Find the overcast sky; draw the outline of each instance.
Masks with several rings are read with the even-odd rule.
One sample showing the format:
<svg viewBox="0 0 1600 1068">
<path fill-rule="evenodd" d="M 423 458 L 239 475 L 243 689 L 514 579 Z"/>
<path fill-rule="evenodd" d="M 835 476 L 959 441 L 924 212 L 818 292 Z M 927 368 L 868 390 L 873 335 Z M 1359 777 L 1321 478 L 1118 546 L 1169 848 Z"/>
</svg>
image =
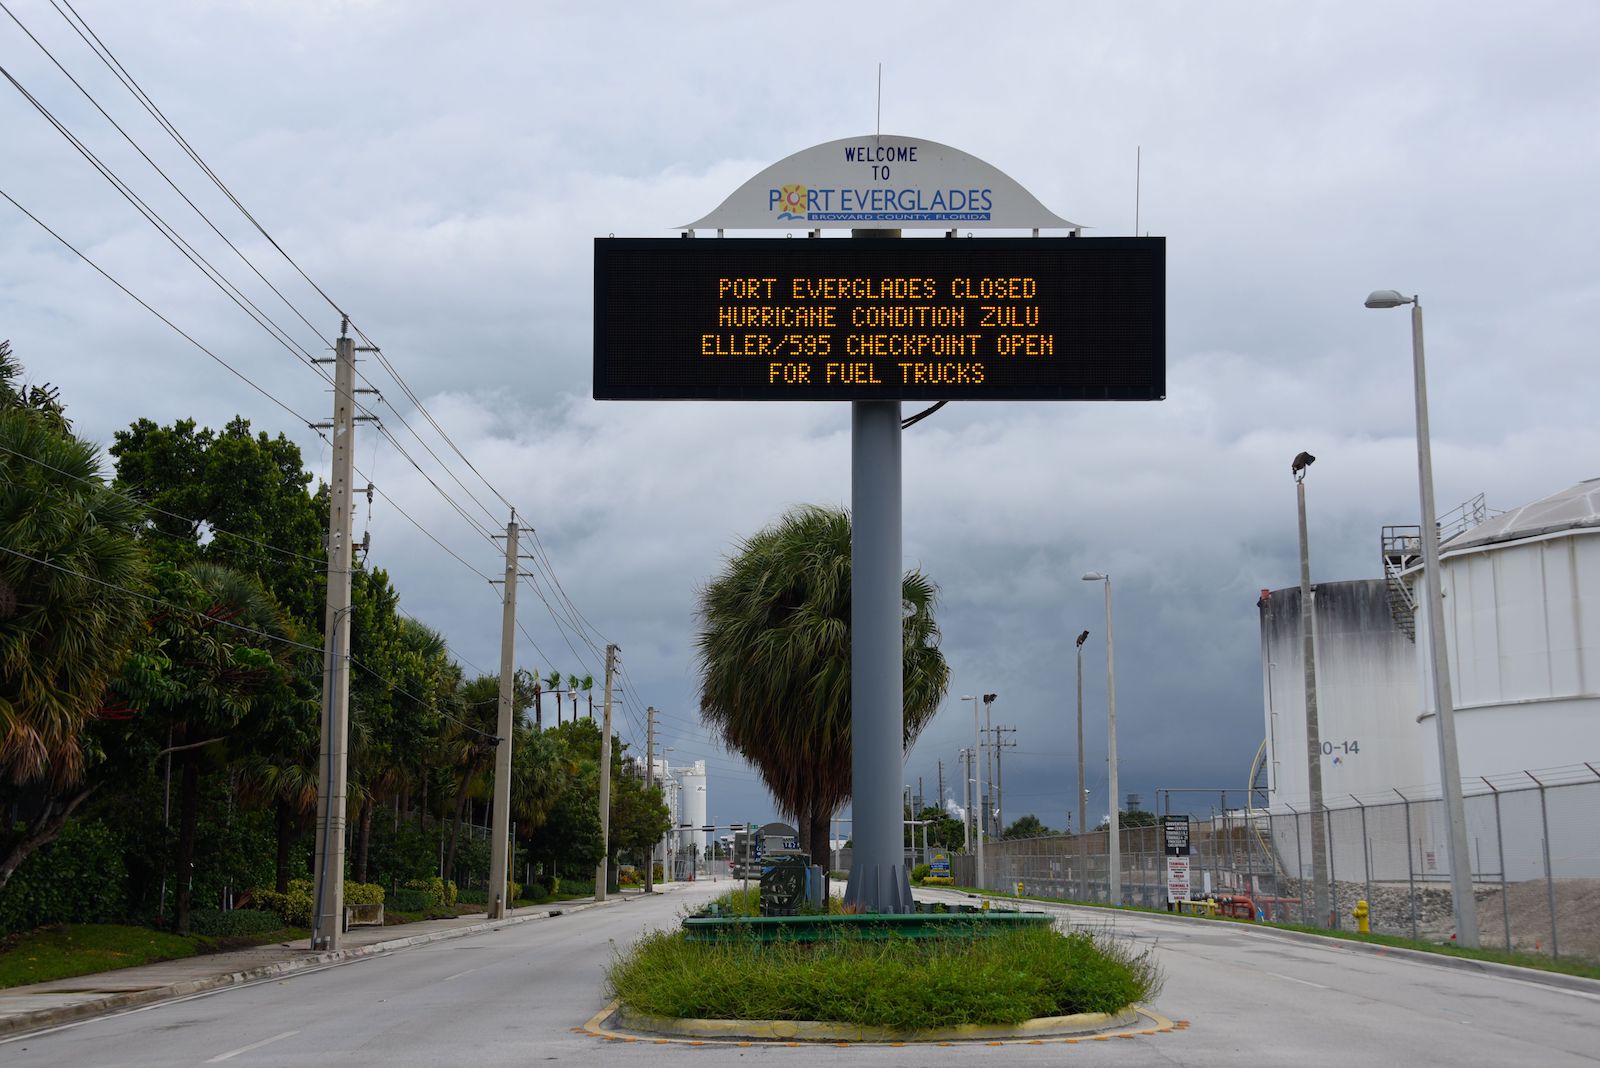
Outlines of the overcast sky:
<svg viewBox="0 0 1600 1068">
<path fill-rule="evenodd" d="M 1418 521 L 1408 316 L 1361 307 L 1374 287 L 1420 294 L 1426 310 L 1436 483 L 1441 512 L 1478 493 L 1507 509 L 1600 473 L 1595 362 L 1600 6 L 1587 3 L 1308 3 L 472 5 L 321 1 L 77 3 L 80 12 L 160 108 L 305 272 L 354 316 L 473 462 L 536 529 L 566 590 L 599 633 L 621 645 L 632 685 L 619 730 L 642 748 L 642 708 L 658 706 L 674 762 L 708 758 L 714 820 L 769 819 L 772 805 L 748 768 L 707 739 L 695 709 L 693 596 L 737 542 L 795 504 L 848 502 L 849 414 L 845 404 L 597 403 L 591 399 L 591 241 L 596 235 L 669 236 L 767 165 L 812 144 L 874 132 L 880 62 L 882 131 L 955 145 L 1007 172 L 1055 212 L 1111 236 L 1134 232 L 1136 151 L 1143 153 L 1139 230 L 1168 238 L 1168 400 L 1149 404 L 954 404 L 906 434 L 905 559 L 938 582 L 952 696 L 910 754 L 905 780 L 933 795 L 938 759 L 957 798 L 956 750 L 973 742 L 968 693 L 997 692 L 996 720 L 1018 728 L 1005 760 L 1006 820 L 1031 811 L 1058 828 L 1072 804 L 1074 636 L 1086 627 L 1085 695 L 1091 822 L 1106 812 L 1103 588 L 1078 579 L 1089 568 L 1114 576 L 1121 787 L 1151 802 L 1157 787 L 1242 787 L 1263 732 L 1257 592 L 1298 582 L 1291 457 L 1306 448 L 1319 457 L 1307 483 L 1314 578 L 1377 577 L 1380 525 Z M 219 426 L 237 413 L 301 443 L 310 469 L 325 472 L 328 452 L 309 430 L 198 351 L 0 200 L 0 327 L 33 377 L 59 385 L 79 434 L 103 443 L 138 416 Z M 201 276 L 8 84 L 0 87 L 0 187 L 149 303 L 299 413 L 327 418 L 325 385 Z M 317 328 L 306 327 L 212 234 L 11 20 L 0 18 L 0 64 L 311 352 L 338 330 L 334 314 L 163 134 L 46 0 L 7 0 L 7 6 Z M 401 507 L 480 572 L 499 574 L 498 555 L 389 444 L 363 430 L 356 462 L 386 493 L 371 510 L 372 561 L 391 570 L 407 611 L 437 627 L 472 666 L 498 663 L 499 594 L 400 516 Z M 525 593 L 519 663 L 599 676 L 599 660 Z M 484 515 L 391 417 L 400 441 L 482 524 L 504 525 L 502 506 L 458 461 L 449 466 L 493 511 Z M 411 425 L 427 427 L 387 375 L 362 364 Z"/>
</svg>

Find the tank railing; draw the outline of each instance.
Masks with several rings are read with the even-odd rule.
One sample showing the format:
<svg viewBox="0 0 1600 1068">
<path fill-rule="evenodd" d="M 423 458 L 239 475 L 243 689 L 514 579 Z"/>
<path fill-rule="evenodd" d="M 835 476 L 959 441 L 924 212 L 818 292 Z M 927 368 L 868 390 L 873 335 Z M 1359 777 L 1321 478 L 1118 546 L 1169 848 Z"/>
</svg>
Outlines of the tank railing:
<svg viewBox="0 0 1600 1068">
<path fill-rule="evenodd" d="M 1388 604 L 1391 616 L 1399 628 L 1410 640 L 1415 641 L 1415 619 L 1416 605 L 1414 592 L 1406 577 L 1408 572 L 1420 565 L 1421 543 L 1421 527 L 1416 525 L 1388 525 L 1381 529 L 1381 551 Z"/>
</svg>

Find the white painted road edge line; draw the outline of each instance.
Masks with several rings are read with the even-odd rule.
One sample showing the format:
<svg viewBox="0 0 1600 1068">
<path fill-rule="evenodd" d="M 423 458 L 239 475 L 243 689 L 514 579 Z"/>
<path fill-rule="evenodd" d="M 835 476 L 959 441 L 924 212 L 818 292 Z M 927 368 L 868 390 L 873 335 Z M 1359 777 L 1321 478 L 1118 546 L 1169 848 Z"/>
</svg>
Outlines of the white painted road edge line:
<svg viewBox="0 0 1600 1068">
<path fill-rule="evenodd" d="M 1326 991 L 1329 987 L 1313 982 L 1280 973 L 1268 971 L 1264 971 L 1265 974 L 1281 979 L 1305 985 Z"/>
<path fill-rule="evenodd" d="M 291 1037 L 301 1032 L 297 1030 L 291 1030 L 234 1050 L 221 1054 L 206 1061 L 207 1064 L 219 1063 L 241 1054 L 255 1050 L 280 1040 Z"/>
</svg>

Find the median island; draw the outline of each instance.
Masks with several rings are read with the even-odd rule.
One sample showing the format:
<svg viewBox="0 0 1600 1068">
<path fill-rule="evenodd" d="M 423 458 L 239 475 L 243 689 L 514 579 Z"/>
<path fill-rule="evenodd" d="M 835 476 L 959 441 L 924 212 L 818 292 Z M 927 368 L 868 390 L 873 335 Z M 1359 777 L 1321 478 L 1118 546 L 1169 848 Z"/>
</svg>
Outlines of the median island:
<svg viewBox="0 0 1600 1068">
<path fill-rule="evenodd" d="M 1155 995 L 1161 981 L 1149 953 L 1103 934 L 1058 931 L 1052 924 L 1014 922 L 1028 914 L 992 912 L 934 913 L 892 918 L 842 915 L 840 899 L 830 898 L 827 916 L 761 917 L 755 890 L 725 895 L 678 930 L 654 932 L 619 954 L 608 971 L 608 986 L 619 1003 L 621 1024 L 629 1029 L 679 1034 L 868 1041 L 970 1039 L 1083 1032 L 1132 1023 L 1135 1003 Z M 715 935 L 690 925 L 709 916 L 725 921 Z M 795 937 L 774 936 L 774 923 Z"/>
</svg>

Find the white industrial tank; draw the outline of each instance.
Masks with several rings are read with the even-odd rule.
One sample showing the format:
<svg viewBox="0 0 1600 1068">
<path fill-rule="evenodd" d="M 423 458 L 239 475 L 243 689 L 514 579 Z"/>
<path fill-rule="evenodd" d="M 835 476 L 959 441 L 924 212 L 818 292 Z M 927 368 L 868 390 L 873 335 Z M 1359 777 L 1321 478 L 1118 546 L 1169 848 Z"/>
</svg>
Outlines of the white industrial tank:
<svg viewBox="0 0 1600 1068">
<path fill-rule="evenodd" d="M 706 766 L 704 760 L 700 760 L 681 771 L 682 796 L 681 807 L 682 821 L 690 826 L 684 833 L 685 845 L 694 847 L 699 857 L 704 857 L 710 834 L 702 829 L 707 823 L 707 785 Z"/>
<path fill-rule="evenodd" d="M 1600 762 L 1600 479 L 1591 479 L 1486 521 L 1447 541 L 1441 548 L 1444 616 L 1461 772 L 1465 779 Z M 1425 782 L 1438 782 L 1438 757 L 1430 686 L 1423 726 Z M 1419 647 L 1425 640 L 1425 630 L 1419 630 Z"/>
<path fill-rule="evenodd" d="M 1350 806 L 1352 797 L 1385 793 L 1395 786 L 1415 785 L 1422 768 L 1417 717 L 1421 709 L 1415 645 L 1392 618 L 1385 581 L 1375 579 L 1316 583 L 1312 587 L 1313 625 L 1324 803 L 1330 807 Z M 1264 592 L 1258 604 L 1262 639 L 1265 732 L 1268 743 L 1269 806 L 1277 812 L 1307 811 L 1309 793 L 1300 589 L 1296 587 Z"/>
</svg>

